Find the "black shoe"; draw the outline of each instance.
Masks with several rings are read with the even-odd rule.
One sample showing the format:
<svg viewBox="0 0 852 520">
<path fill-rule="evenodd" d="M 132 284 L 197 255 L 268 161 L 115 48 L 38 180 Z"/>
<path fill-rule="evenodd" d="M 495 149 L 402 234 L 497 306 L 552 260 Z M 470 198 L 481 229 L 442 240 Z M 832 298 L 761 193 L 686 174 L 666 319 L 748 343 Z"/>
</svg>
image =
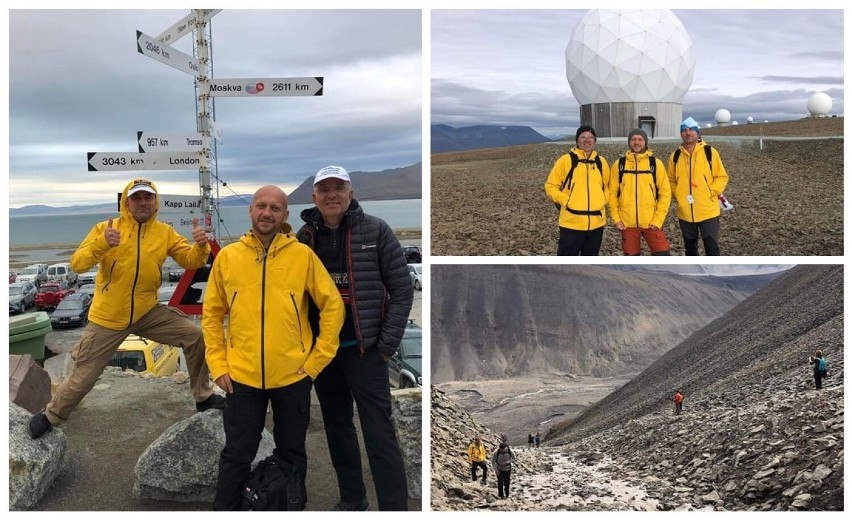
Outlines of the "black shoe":
<svg viewBox="0 0 852 520">
<path fill-rule="evenodd" d="M 44 414 L 44 411 L 41 411 L 31 417 L 28 426 L 29 434 L 32 439 L 36 439 L 41 437 L 46 433 L 51 430 L 53 426 Z"/>
<path fill-rule="evenodd" d="M 196 410 L 201 413 L 210 409 L 223 409 L 226 403 L 226 399 L 218 394 L 213 394 L 205 400 L 200 402 L 196 402 Z"/>
<path fill-rule="evenodd" d="M 369 508 L 369 503 L 366 497 L 363 497 L 360 502 L 352 503 L 344 502 L 340 501 L 331 508 L 332 511 L 365 511 Z"/>
</svg>

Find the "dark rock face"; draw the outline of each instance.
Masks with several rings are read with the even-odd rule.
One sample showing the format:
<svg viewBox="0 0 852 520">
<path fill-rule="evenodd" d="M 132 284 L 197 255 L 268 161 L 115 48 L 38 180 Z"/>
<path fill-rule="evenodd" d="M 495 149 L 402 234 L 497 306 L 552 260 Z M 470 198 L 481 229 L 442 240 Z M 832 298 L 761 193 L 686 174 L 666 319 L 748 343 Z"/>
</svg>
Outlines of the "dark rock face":
<svg viewBox="0 0 852 520">
<path fill-rule="evenodd" d="M 456 128 L 446 125 L 431 125 L 431 152 L 435 153 L 510 146 L 546 142 L 551 140 L 540 134 L 530 127 L 526 126 L 514 126 L 480 125 Z"/>
<path fill-rule="evenodd" d="M 669 352 L 632 381 L 588 410 L 570 425 L 552 428 L 540 450 L 517 447 L 519 466 L 514 482 L 518 493 L 505 501 L 496 500 L 496 490 L 469 481 L 468 465 L 463 452 L 473 434 L 478 432 L 492 451 L 498 437 L 452 405 L 438 390 L 432 390 L 432 508 L 438 510 L 469 510 L 486 508 L 509 510 L 735 510 L 764 511 L 797 510 L 843 510 L 843 421 L 844 415 L 843 266 L 806 265 L 796 267 Z M 829 375 L 821 391 L 815 391 L 807 356 L 819 347 L 828 359 Z M 669 401 L 676 387 L 683 389 L 686 396 L 682 414 L 675 416 Z"/>
<path fill-rule="evenodd" d="M 649 365 L 662 354 L 747 297 L 756 288 L 750 284 L 739 290 L 669 273 L 624 272 L 587 266 L 434 265 L 432 269 L 432 382 L 437 383 L 459 380 L 502 379 L 540 373 L 604 376 L 636 373 Z"/>
</svg>

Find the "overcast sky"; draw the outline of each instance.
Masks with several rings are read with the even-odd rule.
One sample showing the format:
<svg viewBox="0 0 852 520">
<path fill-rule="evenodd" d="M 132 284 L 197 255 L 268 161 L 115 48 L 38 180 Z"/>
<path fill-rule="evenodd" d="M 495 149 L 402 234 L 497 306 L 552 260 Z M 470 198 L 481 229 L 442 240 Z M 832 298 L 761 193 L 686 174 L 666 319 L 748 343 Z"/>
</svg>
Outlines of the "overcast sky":
<svg viewBox="0 0 852 520">
<path fill-rule="evenodd" d="M 237 193 L 250 193 L 263 184 L 277 184 L 288 192 L 322 167 L 333 163 L 354 171 L 374 171 L 411 165 L 421 160 L 422 75 L 420 10 L 347 10 L 245 11 L 224 9 L 212 19 L 214 78 L 324 77 L 324 95 L 316 97 L 216 97 L 216 120 L 225 137 L 218 149 L 219 176 Z M 13 207 L 34 204 L 63 205 L 111 202 L 128 180 L 141 175 L 155 180 L 164 194 L 198 194 L 198 171 L 87 172 L 86 152 L 137 152 L 137 131 L 186 134 L 195 132 L 195 93 L 192 76 L 136 52 L 136 29 L 155 37 L 190 12 L 186 9 L 169 11 L 17 10 L 9 11 L 9 105 L 10 126 L 9 205 Z M 192 55 L 191 35 L 172 44 L 177 50 Z M 224 187 L 221 196 L 232 194 Z"/>
<path fill-rule="evenodd" d="M 458 127 L 479 124 L 526 125 L 548 136 L 573 134 L 579 123 L 579 106 L 572 94 L 565 73 L 565 51 L 573 30 L 586 10 L 433 10 L 431 21 L 431 121 Z M 703 125 L 714 120 L 715 111 L 725 107 L 741 125 L 749 115 L 756 121 L 797 120 L 807 115 L 806 102 L 814 92 L 826 92 L 833 100 L 832 114 L 843 115 L 843 12 L 839 10 L 674 10 L 690 35 L 697 59 L 693 84 L 684 99 L 684 116 L 691 115 Z"/>
</svg>

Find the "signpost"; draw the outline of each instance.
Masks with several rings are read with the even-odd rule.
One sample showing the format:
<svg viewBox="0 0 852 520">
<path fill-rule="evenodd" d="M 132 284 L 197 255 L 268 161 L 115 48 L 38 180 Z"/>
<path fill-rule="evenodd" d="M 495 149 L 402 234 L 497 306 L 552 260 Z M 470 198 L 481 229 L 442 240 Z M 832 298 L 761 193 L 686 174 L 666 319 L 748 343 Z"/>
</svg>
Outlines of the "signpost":
<svg viewBox="0 0 852 520">
<path fill-rule="evenodd" d="M 159 43 L 171 44 L 190 32 L 196 28 L 196 12 L 191 12 L 155 38 Z M 222 11 L 220 9 L 206 9 L 201 11 L 204 21 L 209 21 L 214 15 Z"/>
<path fill-rule="evenodd" d="M 164 134 L 153 132 L 148 132 L 138 131 L 137 135 L 139 150 L 140 153 L 144 153 L 157 151 L 161 152 L 182 151 L 195 151 L 200 152 L 202 148 L 202 139 L 200 134 L 187 134 L 183 135 L 175 134 Z"/>
<path fill-rule="evenodd" d="M 137 50 L 139 53 L 171 66 L 179 70 L 199 78 L 199 64 L 198 60 L 151 37 L 137 30 Z"/>
<path fill-rule="evenodd" d="M 170 224 L 177 232 L 191 240 L 193 227 L 192 223 L 193 219 L 197 219 L 200 223 L 203 219 L 202 202 L 200 195 L 191 196 L 181 195 L 170 195 L 158 193 L 159 207 L 157 214 L 157 220 Z"/>
<path fill-rule="evenodd" d="M 145 153 L 134 153 L 88 152 L 87 156 L 88 162 L 88 171 L 119 171 L 142 170 L 195 170 L 200 166 L 201 153 L 197 152 Z"/>
<path fill-rule="evenodd" d="M 321 96 L 323 92 L 323 77 L 292 77 L 290 78 L 247 78 L 225 79 L 210 79 L 210 96 L 217 97 L 235 97 L 239 96 L 250 97 L 289 96 Z"/>
</svg>

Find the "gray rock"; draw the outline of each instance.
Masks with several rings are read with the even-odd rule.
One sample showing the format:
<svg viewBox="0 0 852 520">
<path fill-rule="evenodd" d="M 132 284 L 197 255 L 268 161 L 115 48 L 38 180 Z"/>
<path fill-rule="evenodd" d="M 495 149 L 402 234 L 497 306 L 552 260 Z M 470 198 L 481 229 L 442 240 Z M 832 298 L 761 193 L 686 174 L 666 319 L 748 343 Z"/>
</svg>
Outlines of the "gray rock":
<svg viewBox="0 0 852 520">
<path fill-rule="evenodd" d="M 832 470 L 823 464 L 819 464 L 815 469 L 811 475 L 811 479 L 815 481 L 822 481 L 832 473 Z"/>
<path fill-rule="evenodd" d="M 67 445 L 65 434 L 59 429 L 55 428 L 37 440 L 30 439 L 27 428 L 31 414 L 14 403 L 9 404 L 9 510 L 14 511 L 27 510 L 36 505 L 61 471 L 63 466 Z"/>
<path fill-rule="evenodd" d="M 395 390 L 391 392 L 392 402 L 392 417 L 397 437 L 403 457 L 407 480 L 409 498 L 420 500 L 422 492 L 422 388 L 412 388 L 401 390 Z"/>
<path fill-rule="evenodd" d="M 210 410 L 203 413 L 197 413 L 175 424 L 167 430 L 142 453 L 135 467 L 136 480 L 132 493 L 137 498 L 186 502 L 212 502 L 216 490 L 219 457 L 225 443 L 225 438 L 221 410 Z M 257 455 L 253 464 L 273 453 L 274 442 L 270 433 L 264 429 Z"/>
</svg>

